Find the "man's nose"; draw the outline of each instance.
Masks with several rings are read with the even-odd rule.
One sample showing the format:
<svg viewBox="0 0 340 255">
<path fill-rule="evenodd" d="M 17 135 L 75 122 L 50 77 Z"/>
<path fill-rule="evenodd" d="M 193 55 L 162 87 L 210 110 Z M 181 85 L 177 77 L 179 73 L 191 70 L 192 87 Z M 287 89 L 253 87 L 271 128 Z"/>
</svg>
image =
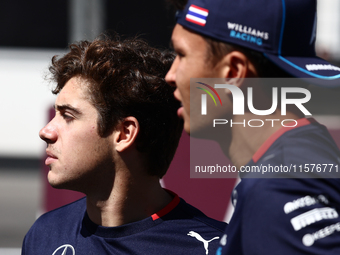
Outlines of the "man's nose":
<svg viewBox="0 0 340 255">
<path fill-rule="evenodd" d="M 51 121 L 44 127 L 40 130 L 39 134 L 40 138 L 46 142 L 47 143 L 54 143 L 57 139 L 57 131 L 53 124 L 52 125 L 52 121 Z"/>
<path fill-rule="evenodd" d="M 165 79 L 168 84 L 172 86 L 176 86 L 176 73 L 178 62 L 178 57 L 177 55 L 170 69 L 167 74 L 166 73 Z"/>
</svg>

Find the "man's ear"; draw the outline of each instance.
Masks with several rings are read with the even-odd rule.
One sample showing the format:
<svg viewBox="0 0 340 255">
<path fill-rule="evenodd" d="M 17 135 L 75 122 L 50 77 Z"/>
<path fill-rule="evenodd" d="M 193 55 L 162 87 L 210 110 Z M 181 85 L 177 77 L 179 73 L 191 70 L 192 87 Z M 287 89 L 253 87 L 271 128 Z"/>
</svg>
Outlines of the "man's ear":
<svg viewBox="0 0 340 255">
<path fill-rule="evenodd" d="M 239 87 L 242 85 L 243 81 L 245 78 L 256 77 L 257 75 L 256 69 L 246 55 L 239 51 L 232 51 L 224 56 L 222 60 L 220 62 L 223 66 L 222 70 L 222 74 L 225 78 L 228 83 Z"/>
<path fill-rule="evenodd" d="M 133 146 L 139 132 L 140 128 L 138 120 L 135 117 L 129 116 L 119 123 L 116 129 L 116 131 L 114 135 L 114 139 L 115 147 L 118 152 L 122 152 L 129 148 Z"/>
</svg>

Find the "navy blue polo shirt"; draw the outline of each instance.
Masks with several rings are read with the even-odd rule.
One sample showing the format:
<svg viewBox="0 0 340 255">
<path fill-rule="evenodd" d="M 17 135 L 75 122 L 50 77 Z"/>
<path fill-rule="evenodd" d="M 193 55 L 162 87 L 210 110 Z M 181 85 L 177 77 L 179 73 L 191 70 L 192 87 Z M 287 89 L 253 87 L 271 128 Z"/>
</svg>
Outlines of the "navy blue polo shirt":
<svg viewBox="0 0 340 255">
<path fill-rule="evenodd" d="M 26 235 L 23 243 L 22 252 L 23 255 L 49 255 L 67 255 L 84 254 L 88 255 L 109 254 L 158 254 L 170 255 L 177 254 L 215 254 L 219 241 L 220 236 L 223 234 L 226 224 L 207 217 L 203 213 L 175 195 L 172 201 L 162 210 L 143 220 L 116 227 L 105 227 L 97 225 L 90 220 L 86 212 L 86 197 L 77 201 L 42 215 L 34 224 Z"/>
<path fill-rule="evenodd" d="M 340 182 L 338 178 L 331 178 L 338 176 L 337 169 L 340 157 L 340 153 L 335 143 L 326 128 L 312 119 L 299 119 L 296 127 L 287 129 L 283 128 L 269 138 L 256 153 L 248 164 L 248 169 L 264 166 L 283 166 L 290 167 L 291 172 L 280 173 L 273 173 L 266 176 L 271 178 L 260 178 L 262 173 L 241 173 L 241 181 L 233 191 L 232 200 L 235 210 L 227 229 L 220 241 L 220 246 L 217 251 L 217 255 L 223 254 L 254 255 L 252 254 L 271 255 L 318 254 L 340 254 Z M 299 177 L 308 172 L 308 178 L 272 178 L 277 176 L 282 177 L 294 177 L 292 171 L 295 165 L 300 172 L 300 165 L 303 173 Z M 314 165 L 314 172 L 310 172 Z M 316 170 L 316 166 L 323 167 Z"/>
</svg>

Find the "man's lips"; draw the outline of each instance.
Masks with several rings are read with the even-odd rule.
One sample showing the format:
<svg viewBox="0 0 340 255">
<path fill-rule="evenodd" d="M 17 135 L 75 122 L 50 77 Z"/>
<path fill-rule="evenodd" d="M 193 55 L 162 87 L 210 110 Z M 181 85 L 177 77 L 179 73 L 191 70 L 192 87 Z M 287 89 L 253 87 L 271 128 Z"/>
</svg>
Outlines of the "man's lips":
<svg viewBox="0 0 340 255">
<path fill-rule="evenodd" d="M 53 153 L 48 150 L 46 150 L 47 157 L 45 161 L 45 165 L 49 165 L 53 163 L 54 161 L 58 159 Z"/>
<path fill-rule="evenodd" d="M 178 88 L 177 87 L 173 93 L 175 98 L 176 99 L 181 102 L 180 95 Z"/>
<path fill-rule="evenodd" d="M 177 88 L 174 92 L 174 95 L 175 99 L 179 101 L 180 103 L 181 101 L 181 106 L 179 107 L 177 111 L 177 115 L 181 118 L 183 118 L 183 112 L 184 110 L 183 105 L 180 98 L 179 93 Z"/>
<path fill-rule="evenodd" d="M 184 109 L 182 105 L 179 109 L 178 107 L 177 114 L 180 118 L 183 118 L 183 113 Z"/>
</svg>

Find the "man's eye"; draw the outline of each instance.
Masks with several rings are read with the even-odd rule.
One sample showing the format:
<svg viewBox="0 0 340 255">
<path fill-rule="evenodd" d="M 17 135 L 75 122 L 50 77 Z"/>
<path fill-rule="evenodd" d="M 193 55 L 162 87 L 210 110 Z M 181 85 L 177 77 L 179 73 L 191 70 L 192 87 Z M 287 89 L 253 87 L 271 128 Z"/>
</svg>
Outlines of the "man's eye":
<svg viewBox="0 0 340 255">
<path fill-rule="evenodd" d="M 68 122 L 72 121 L 73 120 L 74 120 L 73 116 L 69 115 L 65 113 L 62 113 L 61 115 L 63 118 L 64 119 Z"/>
<path fill-rule="evenodd" d="M 184 54 L 181 52 L 177 52 L 177 56 L 180 58 L 184 57 Z"/>
</svg>

